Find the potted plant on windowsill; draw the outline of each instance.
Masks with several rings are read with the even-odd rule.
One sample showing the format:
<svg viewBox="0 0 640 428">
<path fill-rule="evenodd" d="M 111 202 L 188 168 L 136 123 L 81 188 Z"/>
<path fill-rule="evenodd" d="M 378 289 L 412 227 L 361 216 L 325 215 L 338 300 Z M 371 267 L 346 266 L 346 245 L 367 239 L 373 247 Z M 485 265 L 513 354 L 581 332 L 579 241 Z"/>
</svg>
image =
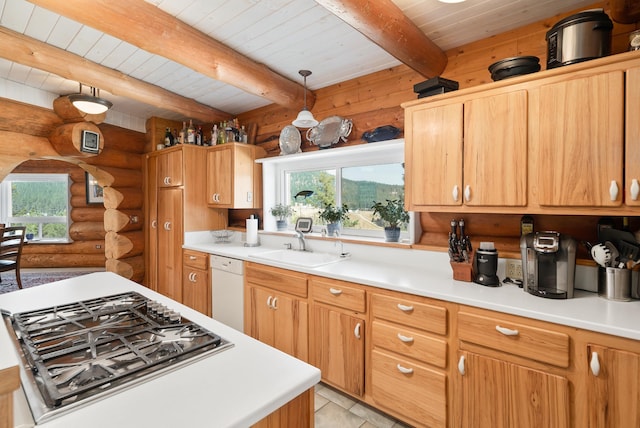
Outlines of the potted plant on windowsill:
<svg viewBox="0 0 640 428">
<path fill-rule="evenodd" d="M 277 218 L 276 222 L 278 231 L 287 230 L 287 220 L 293 213 L 293 209 L 290 205 L 278 204 L 270 209 L 272 215 Z"/>
<path fill-rule="evenodd" d="M 327 225 L 327 230 L 328 236 L 334 236 L 340 228 L 340 223 L 348 218 L 348 207 L 345 203 L 340 207 L 334 206 L 333 204 L 329 204 L 321 211 L 319 211 L 319 216 Z"/>
<path fill-rule="evenodd" d="M 389 200 L 387 198 L 386 203 L 374 201 L 374 204 L 371 208 L 373 211 L 372 217 L 375 221 L 376 217 L 383 221 L 387 225 L 384 227 L 385 233 L 385 242 L 398 242 L 400 235 L 400 226 L 409 221 L 409 214 L 404 208 L 404 203 L 401 199 Z"/>
</svg>

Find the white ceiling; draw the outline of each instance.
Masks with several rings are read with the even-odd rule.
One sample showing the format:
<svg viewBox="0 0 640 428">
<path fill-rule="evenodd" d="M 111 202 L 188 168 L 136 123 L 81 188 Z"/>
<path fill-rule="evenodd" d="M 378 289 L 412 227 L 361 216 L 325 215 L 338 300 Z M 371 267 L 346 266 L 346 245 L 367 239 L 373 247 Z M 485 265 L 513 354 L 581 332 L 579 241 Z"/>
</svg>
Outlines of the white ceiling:
<svg viewBox="0 0 640 428">
<path fill-rule="evenodd" d="M 145 0 L 242 54 L 292 80 L 301 83 L 302 79 L 298 74 L 298 69 L 310 69 L 313 73 L 307 80 L 308 88 L 314 90 L 398 65 L 399 61 L 312 0 Z M 25 0 L 0 0 L 0 25 L 14 31 L 73 53 L 91 61 L 229 113 L 237 114 L 270 104 L 267 100 L 212 79 L 170 60 L 144 51 L 128 43 L 36 6 Z M 447 4 L 434 0 L 392 0 L 443 51 L 565 12 L 590 6 L 594 0 L 468 0 L 464 3 Z M 0 46 L 0 90 L 3 83 L 34 88 L 57 96 L 77 92 L 79 83 L 3 59 Z M 114 103 L 113 111 L 143 119 L 154 116 L 183 120 L 179 114 L 104 92 L 100 94 Z M 19 94 L 7 97 L 21 98 Z"/>
</svg>

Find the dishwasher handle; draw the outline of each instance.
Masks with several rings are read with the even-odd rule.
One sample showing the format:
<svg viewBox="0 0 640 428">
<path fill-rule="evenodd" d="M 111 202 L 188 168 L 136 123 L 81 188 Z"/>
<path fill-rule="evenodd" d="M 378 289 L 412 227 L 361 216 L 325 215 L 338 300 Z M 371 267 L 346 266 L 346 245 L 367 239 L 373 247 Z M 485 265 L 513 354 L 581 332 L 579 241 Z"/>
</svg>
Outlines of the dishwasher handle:
<svg viewBox="0 0 640 428">
<path fill-rule="evenodd" d="M 215 255 L 210 255 L 210 265 L 212 270 L 223 271 L 238 275 L 243 275 L 244 272 L 243 261 L 241 260 Z"/>
</svg>

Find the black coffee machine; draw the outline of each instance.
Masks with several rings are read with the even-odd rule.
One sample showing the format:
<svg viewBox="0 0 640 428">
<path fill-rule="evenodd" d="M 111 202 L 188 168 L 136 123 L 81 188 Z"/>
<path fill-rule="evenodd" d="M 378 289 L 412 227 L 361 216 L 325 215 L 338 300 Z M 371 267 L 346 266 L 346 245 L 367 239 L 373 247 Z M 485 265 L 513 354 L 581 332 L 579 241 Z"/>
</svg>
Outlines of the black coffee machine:
<svg viewBox="0 0 640 428">
<path fill-rule="evenodd" d="M 531 294 L 541 297 L 559 299 L 573 298 L 574 286 L 575 264 L 577 243 L 573 238 L 553 231 L 538 232 L 522 236 L 520 242 L 523 273 L 523 289 Z"/>
<path fill-rule="evenodd" d="M 500 286 L 500 281 L 497 275 L 498 253 L 494 246 L 494 242 L 481 242 L 479 249 L 475 251 L 473 268 L 474 276 L 473 281 L 478 284 L 489 286 Z"/>
</svg>

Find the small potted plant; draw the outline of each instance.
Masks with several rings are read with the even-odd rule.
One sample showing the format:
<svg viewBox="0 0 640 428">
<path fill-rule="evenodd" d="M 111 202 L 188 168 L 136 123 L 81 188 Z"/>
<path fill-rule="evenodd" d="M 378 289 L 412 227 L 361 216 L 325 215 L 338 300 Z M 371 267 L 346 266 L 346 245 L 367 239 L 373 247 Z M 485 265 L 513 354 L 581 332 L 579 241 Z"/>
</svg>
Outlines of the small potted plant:
<svg viewBox="0 0 640 428">
<path fill-rule="evenodd" d="M 319 211 L 319 216 L 327 225 L 327 232 L 329 236 L 334 236 L 340 227 L 340 223 L 348 218 L 348 207 L 345 203 L 340 207 L 334 206 L 333 204 L 329 204 L 321 211 Z"/>
<path fill-rule="evenodd" d="M 404 203 L 401 199 L 389 200 L 387 199 L 385 203 L 374 201 L 374 205 L 370 208 L 373 210 L 372 218 L 376 219 L 376 217 L 383 221 L 387 225 L 384 227 L 385 233 L 385 242 L 398 242 L 400 235 L 400 225 L 409 221 L 409 214 L 404 208 Z"/>
<path fill-rule="evenodd" d="M 290 205 L 278 204 L 272 207 L 270 211 L 273 216 L 277 218 L 276 222 L 278 231 L 287 230 L 287 220 L 293 213 L 293 209 Z"/>
</svg>

